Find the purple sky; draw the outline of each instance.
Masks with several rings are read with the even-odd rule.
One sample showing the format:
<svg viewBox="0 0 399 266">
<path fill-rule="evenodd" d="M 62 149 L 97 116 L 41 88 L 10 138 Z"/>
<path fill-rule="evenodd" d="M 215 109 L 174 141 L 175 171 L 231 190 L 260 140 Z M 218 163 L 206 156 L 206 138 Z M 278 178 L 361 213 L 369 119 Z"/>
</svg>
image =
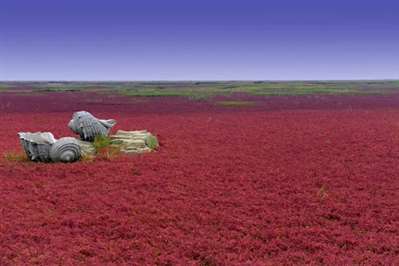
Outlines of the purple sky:
<svg viewBox="0 0 399 266">
<path fill-rule="evenodd" d="M 233 0 L 107 0 L 0 0 L 0 80 L 244 80 L 341 79 L 399 79 L 399 1 L 377 0 L 243 0 L 239 1 Z"/>
</svg>

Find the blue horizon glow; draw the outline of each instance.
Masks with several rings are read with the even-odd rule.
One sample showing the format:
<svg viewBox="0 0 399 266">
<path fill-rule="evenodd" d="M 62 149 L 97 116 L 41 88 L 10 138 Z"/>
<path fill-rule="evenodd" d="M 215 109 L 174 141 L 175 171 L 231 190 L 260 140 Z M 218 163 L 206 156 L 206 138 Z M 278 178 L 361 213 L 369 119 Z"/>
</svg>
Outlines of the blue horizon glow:
<svg viewBox="0 0 399 266">
<path fill-rule="evenodd" d="M 329 1 L 325 3 L 314 0 L 296 1 L 292 0 L 270 1 L 249 0 L 245 1 L 226 0 L 197 2 L 177 0 L 163 1 L 158 0 L 140 1 L 86 1 L 68 0 L 52 1 L 4 0 L 0 6 L 0 80 L 80 80 L 84 81 L 207 80 L 360 80 L 399 79 L 399 18 L 396 14 L 399 4 L 395 1 Z"/>
</svg>

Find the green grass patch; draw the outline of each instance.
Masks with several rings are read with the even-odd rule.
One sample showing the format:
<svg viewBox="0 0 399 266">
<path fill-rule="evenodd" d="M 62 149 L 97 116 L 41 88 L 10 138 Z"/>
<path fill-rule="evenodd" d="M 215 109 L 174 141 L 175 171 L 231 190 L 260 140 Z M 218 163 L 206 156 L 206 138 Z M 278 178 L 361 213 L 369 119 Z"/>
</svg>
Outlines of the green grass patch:
<svg viewBox="0 0 399 266">
<path fill-rule="evenodd" d="M 14 86 L 28 89 L 29 91 L 42 93 L 51 92 L 76 92 L 91 91 L 135 97 L 183 97 L 195 101 L 205 101 L 212 97 L 222 95 L 227 96 L 237 93 L 241 93 L 264 96 L 280 96 L 321 94 L 334 95 L 352 95 L 385 94 L 393 93 L 399 91 L 399 80 L 360 80 L 358 81 L 210 81 L 196 82 L 192 81 L 174 82 L 163 81 L 143 82 L 26 82 L 0 83 L 0 90 L 8 89 Z"/>
<path fill-rule="evenodd" d="M 235 100 L 237 101 L 230 100 L 228 101 L 220 101 L 216 102 L 216 104 L 221 106 L 228 107 L 246 107 L 255 106 L 256 103 L 252 101 L 241 101 Z"/>
<path fill-rule="evenodd" d="M 146 139 L 145 141 L 147 146 L 152 150 L 154 150 L 158 149 L 159 145 L 159 143 L 157 137 L 153 135 L 149 135 Z"/>
<path fill-rule="evenodd" d="M 55 92 L 53 93 L 62 92 L 69 92 L 92 91 L 101 91 L 109 89 L 105 84 L 97 82 L 34 82 L 36 83 L 29 84 L 23 83 L 24 86 L 29 85 L 26 87 L 29 87 L 32 91 L 33 92 L 39 92 L 37 93 L 45 92 L 43 93 L 50 92 Z"/>
<path fill-rule="evenodd" d="M 190 100 L 197 101 L 202 101 L 207 100 L 212 97 L 218 95 L 225 95 L 231 93 L 230 88 L 231 86 L 229 82 L 165 82 L 161 83 L 153 82 L 148 83 L 138 83 L 126 84 L 123 88 L 119 87 L 116 91 L 123 95 L 127 96 L 140 97 L 184 97 Z"/>
<path fill-rule="evenodd" d="M 99 135 L 97 136 L 96 136 L 93 143 L 93 147 L 95 148 L 96 152 L 99 152 L 105 148 L 109 147 L 111 144 L 111 139 L 107 136 L 103 136 Z"/>
<path fill-rule="evenodd" d="M 36 92 L 75 92 L 82 91 L 82 88 L 76 88 L 60 87 L 61 88 L 55 87 L 48 87 L 44 88 L 39 88 L 33 91 Z"/>
<path fill-rule="evenodd" d="M 0 92 L 6 91 L 10 89 L 11 88 L 13 87 L 7 84 L 1 83 L 0 84 Z"/>
<path fill-rule="evenodd" d="M 120 147 L 116 145 L 111 145 L 113 144 L 111 139 L 107 136 L 99 136 L 101 135 L 97 136 L 96 135 L 93 145 L 95 149 L 96 153 L 96 159 L 111 160 L 117 157 L 120 153 Z"/>
<path fill-rule="evenodd" d="M 359 88 L 350 84 L 309 83 L 303 82 L 283 82 L 279 83 L 252 84 L 246 84 L 235 87 L 231 89 L 235 92 L 240 92 L 252 94 L 257 95 L 276 96 L 280 95 L 284 96 L 291 95 L 298 95 L 321 94 L 347 94 L 360 93 L 361 91 Z"/>
<path fill-rule="evenodd" d="M 155 83 L 131 84 L 118 90 L 120 94 L 128 96 L 141 97 L 166 97 L 170 96 L 179 97 L 185 97 L 191 100 L 206 100 L 214 96 L 223 95 L 227 96 L 236 93 L 242 93 L 263 96 L 279 96 L 302 95 L 322 94 L 331 95 L 388 94 L 399 90 L 399 81 L 301 81 L 279 82 L 265 81 L 243 82 L 236 81 L 234 82 L 224 82 L 190 83 L 186 82 L 178 83 Z"/>
<path fill-rule="evenodd" d="M 120 90 L 119 93 L 126 96 L 139 97 L 185 97 L 191 100 L 195 101 L 199 101 L 206 100 L 213 96 L 217 95 L 222 93 L 212 88 L 192 88 L 189 87 L 185 88 L 138 88 L 128 89 L 130 88 Z"/>
</svg>

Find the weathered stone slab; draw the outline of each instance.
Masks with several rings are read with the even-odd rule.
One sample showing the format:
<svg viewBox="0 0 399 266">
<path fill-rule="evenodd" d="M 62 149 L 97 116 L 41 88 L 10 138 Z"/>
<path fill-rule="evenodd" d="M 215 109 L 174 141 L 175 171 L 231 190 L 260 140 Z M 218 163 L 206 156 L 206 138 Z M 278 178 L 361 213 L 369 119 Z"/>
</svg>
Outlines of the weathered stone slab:
<svg viewBox="0 0 399 266">
<path fill-rule="evenodd" d="M 91 142 L 85 141 L 84 141 L 77 139 L 78 145 L 79 145 L 81 149 L 81 153 L 83 158 L 93 156 L 95 156 L 96 152 L 96 150 L 94 146 Z"/>
<path fill-rule="evenodd" d="M 116 148 L 120 150 L 120 152 L 127 153 L 147 153 L 158 147 L 150 147 L 148 139 L 153 138 L 157 139 L 149 132 L 145 130 L 131 131 L 118 130 L 115 135 L 110 135 L 109 137 L 111 140 L 111 147 Z M 95 156 L 96 150 L 92 142 L 78 140 L 81 150 L 83 157 L 88 156 Z"/>
</svg>

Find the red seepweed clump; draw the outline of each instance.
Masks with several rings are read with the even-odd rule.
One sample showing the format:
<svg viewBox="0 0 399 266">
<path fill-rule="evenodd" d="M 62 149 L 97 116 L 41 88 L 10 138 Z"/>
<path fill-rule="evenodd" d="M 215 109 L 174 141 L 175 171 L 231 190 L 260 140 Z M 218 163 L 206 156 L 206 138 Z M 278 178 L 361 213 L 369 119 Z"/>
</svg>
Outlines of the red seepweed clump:
<svg viewBox="0 0 399 266">
<path fill-rule="evenodd" d="M 287 264 L 398 264 L 399 250 L 399 96 L 314 96 L 265 98 L 236 96 L 241 99 L 257 101 L 256 105 L 243 108 L 227 108 L 207 102 L 192 102 L 175 98 L 165 98 L 142 101 L 114 96 L 72 93 L 22 96 L 9 93 L 0 95 L 0 150 L 4 152 L 20 148 L 16 134 L 20 131 L 52 131 L 56 137 L 72 135 L 66 125 L 73 111 L 86 110 L 101 117 L 111 117 L 119 120 L 116 129 L 146 129 L 156 134 L 161 144 L 158 152 L 135 156 L 119 156 L 110 160 L 84 161 L 72 164 L 42 164 L 1 159 L 0 164 L 0 264 L 131 264 L 264 265 Z"/>
</svg>

